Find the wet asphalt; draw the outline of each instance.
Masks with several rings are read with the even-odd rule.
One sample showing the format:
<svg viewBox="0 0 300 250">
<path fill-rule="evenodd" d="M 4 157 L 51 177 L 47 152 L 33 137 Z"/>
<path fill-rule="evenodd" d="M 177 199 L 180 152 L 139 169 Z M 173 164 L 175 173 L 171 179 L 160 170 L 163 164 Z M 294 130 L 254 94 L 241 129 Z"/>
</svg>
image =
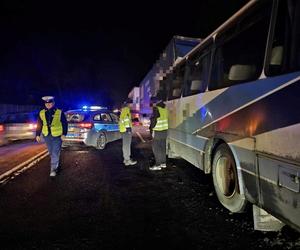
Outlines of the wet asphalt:
<svg viewBox="0 0 300 250">
<path fill-rule="evenodd" d="M 171 161 L 166 169 L 155 173 L 148 170 L 152 158 L 151 141 L 143 143 L 136 137 L 133 144 L 133 156 L 139 163 L 134 167 L 124 167 L 122 163 L 121 141 L 110 143 L 105 150 L 99 151 L 92 148 L 78 147 L 65 148 L 62 152 L 61 162 L 62 170 L 55 178 L 49 178 L 49 157 L 45 158 L 34 167 L 21 174 L 0 187 L 0 249 L 139 249 L 295 249 L 300 249 L 300 234 L 285 226 L 281 232 L 272 232 L 266 233 L 253 230 L 252 215 L 250 211 L 243 214 L 231 214 L 219 204 L 214 192 L 211 177 L 206 175 L 183 160 Z"/>
</svg>

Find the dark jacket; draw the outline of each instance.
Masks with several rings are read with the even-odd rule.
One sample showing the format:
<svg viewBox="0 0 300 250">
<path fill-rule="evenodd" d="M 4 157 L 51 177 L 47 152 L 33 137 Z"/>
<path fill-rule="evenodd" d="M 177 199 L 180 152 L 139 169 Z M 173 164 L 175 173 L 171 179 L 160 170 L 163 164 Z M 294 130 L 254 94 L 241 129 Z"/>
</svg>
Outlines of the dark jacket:
<svg viewBox="0 0 300 250">
<path fill-rule="evenodd" d="M 159 110 L 158 110 L 157 106 L 163 108 L 165 108 L 166 105 L 162 101 L 158 103 L 157 103 L 155 107 L 153 107 L 153 111 L 152 115 L 150 119 L 150 125 L 149 129 L 151 134 L 152 134 L 153 128 L 156 126 L 157 120 L 160 116 Z"/>
<path fill-rule="evenodd" d="M 53 118 L 55 112 L 57 108 L 55 107 L 52 108 L 46 111 L 45 114 L 46 117 L 49 134 L 50 136 L 51 134 L 50 125 L 51 125 Z M 63 131 L 63 135 L 67 135 L 68 125 L 64 112 L 62 112 L 61 116 L 61 120 L 60 120 L 62 124 Z M 40 117 L 40 115 L 38 115 L 37 122 L 36 136 L 40 136 L 42 131 L 43 122 Z"/>
</svg>

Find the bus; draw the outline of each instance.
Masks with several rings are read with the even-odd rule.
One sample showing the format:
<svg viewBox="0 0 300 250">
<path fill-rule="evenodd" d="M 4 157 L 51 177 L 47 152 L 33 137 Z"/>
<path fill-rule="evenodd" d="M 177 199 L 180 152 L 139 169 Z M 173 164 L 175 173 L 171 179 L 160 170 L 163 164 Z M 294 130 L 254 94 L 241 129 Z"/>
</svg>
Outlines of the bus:
<svg viewBox="0 0 300 250">
<path fill-rule="evenodd" d="M 157 91 L 163 98 L 169 111 L 169 128 L 167 142 L 167 153 L 169 158 L 183 158 L 206 173 L 212 175 L 215 192 L 221 204 L 233 213 L 243 212 L 248 205 L 252 205 L 254 211 L 261 211 L 300 232 L 300 87 L 300 1 L 286 0 L 251 0 L 242 8 L 192 50 L 161 80 Z"/>
</svg>

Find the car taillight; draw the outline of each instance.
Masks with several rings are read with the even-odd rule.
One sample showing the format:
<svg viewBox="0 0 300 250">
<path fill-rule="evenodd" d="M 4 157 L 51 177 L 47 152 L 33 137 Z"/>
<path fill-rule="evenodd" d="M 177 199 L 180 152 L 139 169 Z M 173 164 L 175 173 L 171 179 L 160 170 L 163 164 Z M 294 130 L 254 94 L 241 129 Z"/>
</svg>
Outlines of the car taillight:
<svg viewBox="0 0 300 250">
<path fill-rule="evenodd" d="M 81 123 L 78 125 L 82 128 L 86 128 L 89 129 L 93 127 L 93 124 L 91 123 Z"/>
<path fill-rule="evenodd" d="M 29 129 L 36 129 L 37 128 L 37 124 L 34 124 L 30 123 L 29 125 Z"/>
<path fill-rule="evenodd" d="M 0 132 L 3 132 L 4 130 L 4 125 L 0 125 Z"/>
</svg>

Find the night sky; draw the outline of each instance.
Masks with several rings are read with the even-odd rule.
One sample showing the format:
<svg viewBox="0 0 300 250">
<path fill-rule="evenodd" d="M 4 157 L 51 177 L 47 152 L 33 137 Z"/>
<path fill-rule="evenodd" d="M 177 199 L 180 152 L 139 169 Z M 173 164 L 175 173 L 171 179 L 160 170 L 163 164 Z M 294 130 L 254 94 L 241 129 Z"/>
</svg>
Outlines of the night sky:
<svg viewBox="0 0 300 250">
<path fill-rule="evenodd" d="M 149 1 L 140 1 L 140 4 L 131 4 L 127 0 L 120 3 L 113 1 L 101 1 L 95 2 L 81 1 L 77 3 L 70 1 L 59 2 L 51 1 L 38 1 L 2 0 L 0 4 L 0 28 L 1 32 L 0 47 L 0 103 L 25 104 L 41 104 L 40 97 L 44 95 L 55 95 L 58 102 L 68 108 L 83 104 L 116 105 L 122 102 L 133 87 L 138 86 L 173 36 L 178 35 L 191 37 L 204 38 L 249 0 L 238 0 L 222 1 L 218 0 L 180 1 L 180 5 L 173 2 L 156 3 Z"/>
</svg>

